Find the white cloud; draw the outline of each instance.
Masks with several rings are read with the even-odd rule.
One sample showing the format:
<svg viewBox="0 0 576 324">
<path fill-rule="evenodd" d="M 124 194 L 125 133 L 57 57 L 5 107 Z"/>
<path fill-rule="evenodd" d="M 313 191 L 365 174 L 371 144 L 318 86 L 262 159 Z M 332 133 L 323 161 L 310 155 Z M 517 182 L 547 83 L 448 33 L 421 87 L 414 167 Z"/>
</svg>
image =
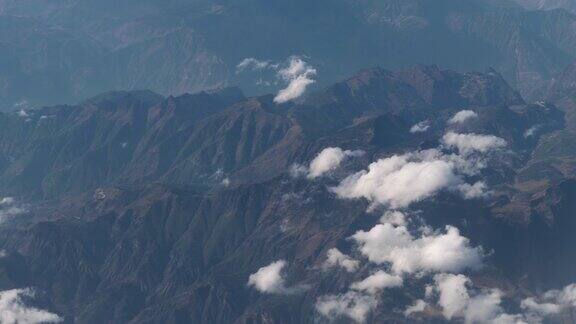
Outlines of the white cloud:
<svg viewBox="0 0 576 324">
<path fill-rule="evenodd" d="M 5 205 L 10 205 L 14 204 L 15 200 L 14 198 L 10 197 L 5 197 L 0 199 L 0 206 Z"/>
<path fill-rule="evenodd" d="M 361 171 L 346 178 L 336 187 L 331 189 L 341 198 L 365 198 L 374 203 L 388 205 L 393 208 L 401 208 L 406 207 L 410 204 L 432 196 L 442 189 L 462 184 L 462 180 L 455 172 L 456 165 L 451 161 L 432 156 L 428 153 L 397 155 L 379 160 L 369 165 L 368 171 Z"/>
<path fill-rule="evenodd" d="M 397 275 L 392 275 L 380 270 L 371 275 L 363 280 L 358 282 L 354 282 L 351 286 L 352 290 L 362 291 L 366 292 L 370 294 L 375 294 L 379 292 L 384 289 L 388 288 L 399 287 L 403 285 L 403 278 Z"/>
<path fill-rule="evenodd" d="M 487 193 L 486 189 L 487 187 L 485 183 L 481 181 L 479 181 L 472 185 L 471 185 L 467 183 L 464 183 L 458 186 L 459 191 L 460 191 L 465 199 L 471 199 L 484 197 L 488 194 Z"/>
<path fill-rule="evenodd" d="M 346 150 L 346 152 L 340 148 L 336 147 L 330 147 L 321 151 L 311 162 L 309 168 L 308 178 L 313 179 L 321 176 L 326 173 L 334 170 L 339 167 L 342 162 L 346 157 L 359 156 L 363 155 L 365 153 L 359 150 L 355 151 Z"/>
<path fill-rule="evenodd" d="M 445 145 L 452 148 L 457 148 L 460 153 L 466 155 L 475 151 L 484 153 L 490 150 L 502 148 L 507 145 L 506 141 L 504 139 L 491 135 L 480 135 L 472 133 L 466 134 L 462 134 L 451 132 L 449 132 L 444 135 L 442 140 Z"/>
<path fill-rule="evenodd" d="M 419 238 L 415 238 L 410 234 L 405 226 L 394 226 L 390 224 L 378 224 L 368 231 L 359 231 L 351 237 L 359 246 L 360 250 L 370 261 L 378 264 L 389 263 L 392 270 L 396 273 L 433 272 L 457 272 L 468 268 L 477 270 L 482 264 L 483 252 L 481 248 L 472 248 L 468 239 L 462 236 L 456 227 L 446 226 L 446 233 L 438 233 L 424 234 Z"/>
<path fill-rule="evenodd" d="M 329 295 L 320 297 L 316 304 L 316 310 L 324 316 L 332 320 L 341 317 L 347 317 L 359 323 L 364 322 L 369 312 L 376 308 L 378 304 L 378 300 L 372 295 L 368 295 L 353 291 L 352 291 L 339 295 Z"/>
<path fill-rule="evenodd" d="M 536 125 L 530 128 L 525 131 L 524 136 L 526 138 L 533 137 L 540 128 L 540 125 Z"/>
<path fill-rule="evenodd" d="M 291 287 L 287 287 L 282 272 L 282 271 L 288 263 L 282 259 L 274 262 L 269 265 L 261 268 L 255 273 L 250 275 L 247 285 L 253 287 L 261 293 L 274 294 L 292 294 L 300 292 L 308 288 L 304 285 L 299 285 Z"/>
<path fill-rule="evenodd" d="M 289 173 L 292 178 L 299 178 L 307 175 L 308 173 L 308 169 L 306 166 L 299 164 L 295 163 L 291 165 L 289 169 Z"/>
<path fill-rule="evenodd" d="M 470 119 L 478 117 L 477 113 L 471 110 L 462 110 L 458 112 L 447 122 L 450 124 L 460 124 Z"/>
<path fill-rule="evenodd" d="M 410 130 L 410 133 L 418 133 L 425 132 L 430 128 L 430 124 L 429 121 L 422 121 L 412 126 Z"/>
<path fill-rule="evenodd" d="M 267 61 L 259 60 L 255 58 L 244 58 L 237 66 L 237 72 L 241 72 L 245 70 L 261 70 L 267 68 L 271 65 L 270 61 Z"/>
<path fill-rule="evenodd" d="M 424 300 L 419 299 L 412 305 L 406 308 L 405 312 L 404 310 L 404 314 L 406 317 L 410 317 L 412 314 L 422 312 L 425 310 L 428 305 Z"/>
<path fill-rule="evenodd" d="M 403 226 L 407 225 L 406 215 L 399 211 L 394 211 L 386 211 L 382 217 L 380 219 L 380 223 L 385 224 L 389 223 L 390 224 L 397 226 Z"/>
<path fill-rule="evenodd" d="M 11 219 L 16 216 L 25 213 L 27 210 L 24 205 L 19 205 L 14 198 L 10 197 L 5 197 L 0 199 L 0 224 Z"/>
<path fill-rule="evenodd" d="M 291 57 L 288 67 L 282 69 L 278 72 L 278 76 L 285 81 L 288 82 L 288 86 L 284 89 L 280 90 L 274 99 L 274 102 L 279 103 L 284 103 L 297 98 L 304 94 L 308 86 L 316 82 L 312 79 L 316 74 L 318 72 L 299 57 Z"/>
<path fill-rule="evenodd" d="M 34 293 L 31 289 L 13 289 L 0 292 L 0 323 L 7 324 L 14 324 L 25 323 L 29 324 L 40 323 L 51 323 L 62 322 L 62 319 L 57 315 L 44 310 L 25 306 L 22 300 L 22 297 L 33 297 Z"/>
<path fill-rule="evenodd" d="M 462 318 L 466 324 L 479 323 L 506 324 L 516 324 L 525 323 L 523 315 L 516 315 L 506 314 L 501 306 L 502 296 L 502 292 L 497 289 L 484 290 L 472 294 L 468 287 L 472 284 L 469 278 L 460 274 L 439 274 L 434 277 L 436 284 L 436 289 L 439 293 L 438 305 L 442 308 L 442 313 L 445 318 L 449 320 L 456 318 Z"/>
<path fill-rule="evenodd" d="M 274 262 L 267 266 L 261 268 L 255 273 L 250 275 L 248 283 L 249 286 L 252 286 L 259 291 L 265 293 L 283 293 L 285 290 L 285 281 L 281 273 L 282 269 L 287 265 L 286 261 L 282 260 Z"/>
<path fill-rule="evenodd" d="M 353 259 L 339 251 L 337 248 L 333 248 L 327 251 L 327 259 L 324 264 L 322 268 L 340 267 L 344 268 L 348 272 L 353 272 L 357 270 L 359 266 L 359 261 Z"/>
<path fill-rule="evenodd" d="M 521 308 L 530 313 L 541 316 L 546 316 L 559 313 L 564 309 L 576 307 L 576 284 L 570 284 L 560 290 L 551 290 L 538 297 L 533 297 L 524 299 L 521 304 Z"/>
</svg>

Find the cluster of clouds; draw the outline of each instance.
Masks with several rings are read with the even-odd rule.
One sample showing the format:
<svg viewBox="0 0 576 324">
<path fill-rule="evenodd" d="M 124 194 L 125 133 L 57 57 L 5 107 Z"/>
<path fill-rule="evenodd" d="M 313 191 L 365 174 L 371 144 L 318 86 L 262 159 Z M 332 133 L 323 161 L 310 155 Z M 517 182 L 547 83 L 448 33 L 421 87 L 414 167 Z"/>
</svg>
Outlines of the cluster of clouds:
<svg viewBox="0 0 576 324">
<path fill-rule="evenodd" d="M 439 308 L 444 318 L 448 320 L 458 319 L 466 323 L 518 324 L 535 324 L 540 323 L 549 316 L 558 314 L 568 308 L 576 307 L 576 285 L 572 284 L 567 286 L 560 290 L 552 290 L 545 293 L 541 296 L 523 299 L 520 305 L 521 313 L 513 314 L 507 313 L 502 305 L 504 293 L 499 289 L 476 288 L 470 278 L 462 274 L 441 273 L 435 275 L 433 285 L 428 286 L 425 295 L 425 300 L 421 299 L 416 301 L 413 305 L 406 308 L 405 315 L 409 317 L 421 312 L 434 305 Z"/>
<path fill-rule="evenodd" d="M 367 230 L 359 230 L 348 238 L 353 244 L 353 253 L 348 255 L 335 248 L 329 249 L 321 270 L 339 269 L 351 273 L 370 270 L 364 279 L 351 282 L 346 291 L 318 297 L 315 305 L 317 312 L 328 319 L 346 317 L 358 323 L 365 322 L 371 312 L 378 307 L 382 293 L 386 290 L 403 287 L 407 279 L 429 281 L 423 297 L 405 308 L 404 315 L 408 318 L 431 309 L 437 310 L 447 320 L 458 320 L 467 323 L 483 323 L 504 324 L 539 323 L 547 316 L 558 314 L 567 308 L 576 306 L 576 285 L 570 285 L 561 290 L 550 291 L 540 296 L 524 299 L 520 306 L 522 313 L 508 314 L 503 305 L 504 292 L 494 288 L 477 288 L 465 273 L 482 269 L 486 254 L 482 246 L 476 246 L 453 225 L 436 230 L 420 222 L 414 222 L 409 208 L 412 204 L 432 197 L 443 190 L 459 193 L 466 200 L 487 195 L 487 186 L 483 181 L 468 182 L 473 176 L 477 177 L 486 165 L 484 159 L 488 153 L 500 150 L 508 144 L 504 139 L 492 135 L 462 134 L 448 131 L 442 138 L 440 148 L 411 152 L 380 159 L 370 164 L 367 169 L 351 174 L 329 189 L 342 199 L 366 199 L 370 204 L 369 212 L 384 209 L 380 222 Z M 364 154 L 360 151 L 346 151 L 336 147 L 329 147 L 318 154 L 307 167 L 299 165 L 293 166 L 292 173 L 312 179 L 325 175 L 337 169 L 346 158 Z M 287 263 L 281 260 L 262 268 L 250 276 L 248 284 L 264 293 L 287 294 L 303 290 L 297 286 L 287 287 L 281 272 Z M 466 110 L 457 113 L 447 122 L 451 125 L 463 123 L 478 116 L 474 111 Z M 419 123 L 410 132 L 425 132 L 429 124 Z"/>
<path fill-rule="evenodd" d="M 274 102 L 280 104 L 299 98 L 306 92 L 307 88 L 315 82 L 314 78 L 317 74 L 317 70 L 301 57 L 297 56 L 293 56 L 288 59 L 286 63 L 274 63 L 270 61 L 259 60 L 255 58 L 247 58 L 241 61 L 237 66 L 237 73 L 249 70 L 261 71 L 268 69 L 275 71 L 277 79 L 286 84 L 286 87 L 280 90 L 274 98 Z"/>
<path fill-rule="evenodd" d="M 9 324 L 16 324 L 27 323 L 31 324 L 40 323 L 56 323 L 61 322 L 64 320 L 57 315 L 44 310 L 26 306 L 23 301 L 23 298 L 27 298 L 34 297 L 34 290 L 28 289 L 13 289 L 0 292 L 0 323 Z"/>
</svg>

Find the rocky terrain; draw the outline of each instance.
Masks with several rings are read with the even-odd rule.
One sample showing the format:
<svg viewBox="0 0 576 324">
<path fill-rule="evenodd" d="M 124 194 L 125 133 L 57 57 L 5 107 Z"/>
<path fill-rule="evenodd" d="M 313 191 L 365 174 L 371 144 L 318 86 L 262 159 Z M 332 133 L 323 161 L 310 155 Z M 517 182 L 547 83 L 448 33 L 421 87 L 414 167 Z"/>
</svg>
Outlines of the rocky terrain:
<svg viewBox="0 0 576 324">
<path fill-rule="evenodd" d="M 77 104 L 16 111 L 0 115 L 0 197 L 0 295 L 17 291 L 28 297 L 15 304 L 33 308 L 36 318 L 69 323 L 288 323 L 365 322 L 572 323 L 574 317 L 572 290 L 576 272 L 573 211 L 576 194 L 573 163 L 573 70 L 560 73 L 546 89 L 546 100 L 532 102 L 524 98 L 494 70 L 461 73 L 423 65 L 401 70 L 365 69 L 344 80 L 291 101 L 280 103 L 274 95 L 247 96 L 235 87 L 167 97 L 148 91 L 107 92 Z M 457 292 L 459 303 L 450 298 L 450 291 Z"/>
</svg>

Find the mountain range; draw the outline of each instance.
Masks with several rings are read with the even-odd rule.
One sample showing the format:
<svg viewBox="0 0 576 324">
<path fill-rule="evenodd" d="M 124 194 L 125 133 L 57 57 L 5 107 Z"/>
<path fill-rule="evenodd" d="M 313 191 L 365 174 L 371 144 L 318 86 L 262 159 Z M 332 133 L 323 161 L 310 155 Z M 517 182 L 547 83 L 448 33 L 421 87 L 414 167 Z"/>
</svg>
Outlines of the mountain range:
<svg viewBox="0 0 576 324">
<path fill-rule="evenodd" d="M 552 1 L 522 2 L 528 9 L 508 0 L 417 0 L 351 1 L 347 0 L 295 1 L 290 2 L 253 0 L 137 1 L 45 0 L 1 0 L 0 5 L 0 102 L 4 110 L 76 102 L 106 91 L 148 89 L 168 97 L 240 84 L 250 96 L 277 91 L 280 87 L 274 72 L 239 73 L 237 67 L 246 57 L 272 62 L 282 62 L 292 55 L 305 56 L 318 71 L 317 89 L 342 79 L 360 69 L 376 66 L 392 69 L 404 69 L 416 63 L 435 64 L 461 72 L 494 68 L 526 98 L 537 98 L 536 93 L 575 59 L 576 36 L 572 27 L 576 20 L 570 6 Z"/>
<path fill-rule="evenodd" d="M 36 292 L 29 304 L 70 323 L 221 323 L 414 322 L 443 322 L 473 315 L 447 315 L 445 304 L 429 304 L 408 317 L 403 309 L 422 297 L 425 282 L 464 278 L 433 276 L 434 271 L 464 269 L 478 292 L 469 292 L 471 300 L 496 296 L 479 291 L 491 291 L 507 302 L 490 310 L 499 313 L 479 316 L 513 316 L 500 312 L 532 309 L 526 300 L 545 302 L 543 293 L 571 284 L 575 275 L 573 202 L 576 194 L 572 125 L 573 67 L 562 73 L 546 91 L 546 99 L 529 103 L 494 70 L 462 73 L 421 65 L 395 72 L 373 67 L 294 101 L 275 103 L 273 95 L 248 97 L 235 87 L 167 97 L 148 91 L 110 91 L 74 105 L 62 105 L 0 114 L 0 192 L 5 198 L 0 200 L 0 291 L 33 287 Z M 390 256 L 395 276 L 387 293 L 378 295 L 358 282 L 375 271 L 377 263 L 353 261 L 366 257 L 376 262 L 363 237 L 392 224 L 402 231 L 402 217 L 372 227 L 381 215 L 382 203 L 412 215 L 411 225 L 429 229 L 408 244 L 426 244 L 455 238 L 464 254 L 451 264 L 413 263 L 420 275 Z M 418 191 L 395 193 L 393 187 L 374 195 L 349 189 L 354 182 L 396 159 L 409 159 L 408 168 L 422 166 L 433 180 L 436 166 L 450 166 L 454 181 Z M 569 323 L 573 311 L 565 308 L 542 317 L 548 322 Z M 266 285 L 266 274 L 274 269 L 284 269 L 280 283 Z M 337 168 L 322 159 L 339 155 Z"/>
</svg>

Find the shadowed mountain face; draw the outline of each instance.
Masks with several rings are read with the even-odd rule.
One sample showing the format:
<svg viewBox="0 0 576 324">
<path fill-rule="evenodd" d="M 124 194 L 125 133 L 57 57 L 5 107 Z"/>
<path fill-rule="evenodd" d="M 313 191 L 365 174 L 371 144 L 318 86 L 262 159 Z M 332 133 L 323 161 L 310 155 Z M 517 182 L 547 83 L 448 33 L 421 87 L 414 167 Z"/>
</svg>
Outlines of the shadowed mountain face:
<svg viewBox="0 0 576 324">
<path fill-rule="evenodd" d="M 572 233 L 576 226 L 572 218 L 576 184 L 552 164 L 547 168 L 533 169 L 548 152 L 544 150 L 551 137 L 568 132 L 563 111 L 548 103 L 529 104 L 495 71 L 460 73 L 431 66 L 421 66 L 394 72 L 378 68 L 368 69 L 295 102 L 275 104 L 272 96 L 246 97 L 236 87 L 167 98 L 147 91 L 109 92 L 72 106 L 58 106 L 0 114 L 0 194 L 15 197 L 17 202 L 0 200 L 0 247 L 6 254 L 0 258 L 0 290 L 33 287 L 42 293 L 42 307 L 58 314 L 71 323 L 306 323 L 329 322 L 329 318 L 320 314 L 315 303 L 322 295 L 346 292 L 347 287 L 374 272 L 369 263 L 362 263 L 354 274 L 342 269 L 324 269 L 327 251 L 336 247 L 361 260 L 350 238 L 356 232 L 369 229 L 381 215 L 371 209 L 369 199 L 342 199 L 334 189 L 346 176 L 367 168 L 371 162 L 394 155 L 434 148 L 451 163 L 474 162 L 466 180 L 483 179 L 491 192 L 482 199 L 471 199 L 452 190 L 442 191 L 433 199 L 418 199 L 411 210 L 419 221 L 440 230 L 447 225 L 457 226 L 473 246 L 482 246 L 486 253 L 485 266 L 470 275 L 485 288 L 500 288 L 511 302 L 571 283 L 576 275 Z M 405 280 L 405 288 L 383 293 L 364 320 L 371 322 L 414 322 L 401 311 L 423 293 L 425 272 Z M 505 144 L 505 148 L 481 160 L 474 160 L 474 153 L 455 155 L 446 134 L 491 135 L 481 140 Z M 262 294 L 247 285 L 251 274 L 279 259 L 289 260 L 279 294 Z M 296 174 L 327 147 L 341 147 L 349 156 L 326 176 L 315 178 Z M 425 322 L 446 322 L 439 308 L 432 306 L 416 318 Z M 346 316 L 335 316 L 337 321 L 349 322 Z M 20 210 L 3 208 L 15 203 Z M 542 176 L 542 172 L 554 173 L 555 177 Z"/>
<path fill-rule="evenodd" d="M 328 85 L 366 66 L 382 66 L 393 69 L 402 68 L 415 63 L 437 64 L 460 71 L 492 67 L 501 72 L 514 87 L 529 96 L 566 65 L 575 60 L 576 37 L 573 27 L 576 17 L 565 10 L 529 11 L 505 1 L 471 0 L 407 0 L 350 1 L 346 0 L 298 1 L 186 1 L 94 1 L 84 0 L 24 1 L 2 0 L 0 6 L 0 109 L 5 110 L 21 107 L 72 102 L 109 90 L 149 89 L 163 95 L 177 95 L 241 83 L 248 94 L 275 92 L 277 85 L 275 74 L 254 75 L 235 71 L 237 64 L 249 57 L 280 62 L 292 55 L 305 55 L 318 70 L 318 85 Z"/>
</svg>

